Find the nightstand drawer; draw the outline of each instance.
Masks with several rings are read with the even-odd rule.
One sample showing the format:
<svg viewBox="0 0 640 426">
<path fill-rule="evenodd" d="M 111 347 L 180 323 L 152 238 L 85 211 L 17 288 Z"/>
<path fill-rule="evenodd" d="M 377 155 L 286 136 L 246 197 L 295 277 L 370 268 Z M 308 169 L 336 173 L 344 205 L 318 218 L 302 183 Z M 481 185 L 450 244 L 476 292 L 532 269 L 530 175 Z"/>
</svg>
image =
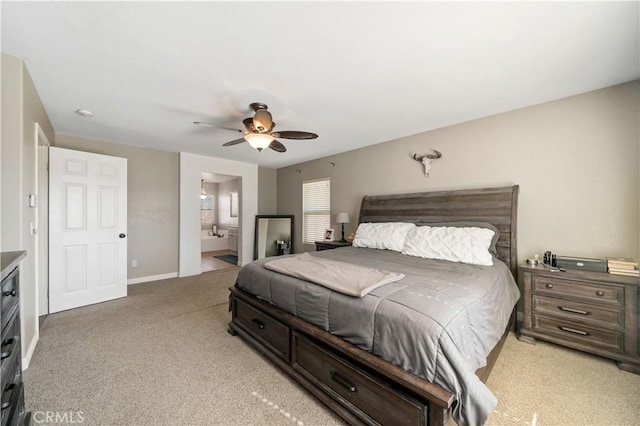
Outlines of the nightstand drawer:
<svg viewBox="0 0 640 426">
<path fill-rule="evenodd" d="M 624 352 L 624 332 L 608 331 L 601 330 L 573 322 L 556 319 L 537 315 L 533 315 L 533 331 L 543 333 L 561 338 L 566 341 L 583 344 L 589 347 L 597 347 L 608 351 L 619 352 Z"/>
<path fill-rule="evenodd" d="M 554 295 L 564 297 L 573 297 L 587 300 L 599 304 L 608 304 L 622 307 L 624 300 L 624 288 L 620 286 L 610 285 L 600 285 L 593 283 L 550 278 L 545 276 L 533 276 L 532 291 L 536 293 Z"/>
<path fill-rule="evenodd" d="M 600 306 L 579 302 L 538 295 L 534 295 L 532 305 L 534 313 L 557 317 L 563 319 L 597 326 L 612 329 L 623 330 L 624 326 L 624 311 L 617 309 L 606 309 Z"/>
</svg>

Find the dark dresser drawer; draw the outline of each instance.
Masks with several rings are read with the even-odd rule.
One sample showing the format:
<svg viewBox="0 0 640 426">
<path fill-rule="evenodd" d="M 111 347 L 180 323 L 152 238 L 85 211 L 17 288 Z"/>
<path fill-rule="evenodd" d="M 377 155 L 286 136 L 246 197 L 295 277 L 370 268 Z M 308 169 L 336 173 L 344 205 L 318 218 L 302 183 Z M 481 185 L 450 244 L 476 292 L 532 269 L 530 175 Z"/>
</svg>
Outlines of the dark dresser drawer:
<svg viewBox="0 0 640 426">
<path fill-rule="evenodd" d="M 20 275 L 20 261 L 27 255 L 23 250 L 13 252 L 1 252 L 2 266 L 1 270 L 2 278 L 0 295 L 2 308 L 0 312 L 2 326 L 1 335 L 1 354 L 0 358 L 1 370 L 0 388 L 1 396 L 1 426 L 29 425 L 30 413 L 25 412 L 24 401 L 24 393 L 22 371 L 22 356 L 21 349 L 22 339 L 20 323 L 19 295 Z"/>
<path fill-rule="evenodd" d="M 359 412 L 361 417 L 368 423 L 375 423 L 383 425 L 426 424 L 427 412 L 427 406 L 407 395 L 403 396 L 393 391 L 381 380 L 356 368 L 336 354 L 327 349 L 321 347 L 294 331 L 293 367 L 298 371 L 326 392 L 331 394 L 352 410 Z M 366 415 L 356 407 L 364 408 L 368 415 Z"/>
<path fill-rule="evenodd" d="M 20 270 L 16 267 L 2 282 L 1 300 L 2 305 L 1 314 L 2 329 L 3 331 L 8 324 L 18 306 L 19 296 L 19 276 L 18 271 Z"/>
<path fill-rule="evenodd" d="M 237 299 L 235 302 L 235 317 L 243 328 L 263 344 L 267 346 L 275 353 L 284 360 L 288 362 L 290 352 L 289 348 L 290 332 L 289 327 L 277 320 L 242 301 Z"/>
<path fill-rule="evenodd" d="M 624 311 L 619 309 L 612 308 L 608 309 L 600 306 L 577 301 L 537 295 L 533 295 L 533 312 L 537 314 L 542 314 L 550 316 L 554 316 L 562 319 L 578 321 L 588 324 L 616 330 L 622 330 L 624 325 Z"/>
<path fill-rule="evenodd" d="M 1 368 L 1 377 L 3 386 L 8 383 L 12 383 L 15 381 L 15 377 L 21 375 L 21 351 L 19 311 L 15 311 L 12 320 L 2 333 L 1 360 L 0 358 Z"/>
<path fill-rule="evenodd" d="M 533 315 L 533 330 L 550 335 L 554 335 L 568 341 L 586 345 L 596 348 L 600 348 L 608 351 L 622 353 L 624 350 L 624 334 L 620 332 L 602 330 L 581 324 L 549 317 Z"/>
<path fill-rule="evenodd" d="M 13 407 L 13 411 L 10 416 L 9 423 L 10 426 L 29 426 L 30 422 L 27 418 L 28 414 L 25 409 L 24 392 L 24 386 L 21 382 L 16 405 Z"/>
<path fill-rule="evenodd" d="M 2 401 L 1 422 L 2 426 L 12 426 L 23 425 L 25 416 L 24 401 L 24 391 L 22 383 L 6 385 L 3 383 L 4 388 L 3 390 Z"/>
<path fill-rule="evenodd" d="M 608 285 L 600 285 L 596 283 L 558 279 L 542 276 L 537 276 L 533 278 L 533 286 L 532 291 L 541 294 L 557 295 L 564 297 L 573 297 L 591 301 L 600 304 L 609 304 L 622 307 L 624 303 L 624 289 L 622 286 Z"/>
</svg>

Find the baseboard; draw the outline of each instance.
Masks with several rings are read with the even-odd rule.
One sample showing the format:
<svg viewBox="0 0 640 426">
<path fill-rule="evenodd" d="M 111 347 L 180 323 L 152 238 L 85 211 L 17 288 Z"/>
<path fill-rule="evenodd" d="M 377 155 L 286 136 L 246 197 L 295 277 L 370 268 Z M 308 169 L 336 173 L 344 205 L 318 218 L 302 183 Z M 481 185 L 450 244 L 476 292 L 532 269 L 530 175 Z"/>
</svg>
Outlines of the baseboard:
<svg viewBox="0 0 640 426">
<path fill-rule="evenodd" d="M 30 362 L 31 359 L 35 350 L 37 343 L 39 340 L 39 331 L 37 331 L 34 336 L 28 348 L 22 359 L 22 370 L 24 370 L 28 369 Z"/>
<path fill-rule="evenodd" d="M 174 273 L 169 273 L 151 276 L 147 276 L 143 277 L 128 279 L 127 281 L 127 285 L 137 284 L 142 283 L 153 281 L 168 279 L 173 278 L 178 278 L 178 272 L 172 272 Z"/>
</svg>

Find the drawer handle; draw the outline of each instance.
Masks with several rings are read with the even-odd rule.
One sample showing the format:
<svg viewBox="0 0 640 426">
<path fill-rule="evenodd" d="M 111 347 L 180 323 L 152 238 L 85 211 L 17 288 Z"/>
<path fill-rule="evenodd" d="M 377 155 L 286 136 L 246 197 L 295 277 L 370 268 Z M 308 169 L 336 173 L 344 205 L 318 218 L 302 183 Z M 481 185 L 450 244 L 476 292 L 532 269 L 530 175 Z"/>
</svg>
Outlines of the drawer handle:
<svg viewBox="0 0 640 426">
<path fill-rule="evenodd" d="M 587 311 L 581 310 L 567 307 L 561 306 L 559 306 L 558 309 L 568 312 L 573 313 L 584 315 L 588 315 L 590 313 Z"/>
<path fill-rule="evenodd" d="M 584 336 L 588 336 L 588 334 L 587 332 L 571 328 L 562 326 L 559 326 L 558 328 L 563 331 L 572 333 Z"/>
<path fill-rule="evenodd" d="M 553 288 L 553 284 L 547 283 L 546 286 L 546 288 L 552 289 Z"/>
<path fill-rule="evenodd" d="M 15 288 L 14 287 L 11 291 L 7 291 L 2 294 L 6 297 L 12 296 L 15 297 L 17 293 Z"/>
<path fill-rule="evenodd" d="M 252 319 L 251 322 L 255 324 L 259 329 L 264 329 L 265 327 L 264 323 L 257 319 Z"/>
<path fill-rule="evenodd" d="M 600 297 L 604 296 L 604 292 L 599 290 L 598 289 L 595 294 Z"/>
<path fill-rule="evenodd" d="M 13 403 L 13 391 L 15 390 L 16 386 L 15 384 L 10 384 L 5 387 L 2 394 L 1 409 L 4 410 L 10 407 Z"/>
<path fill-rule="evenodd" d="M 14 346 L 15 339 L 11 338 L 6 340 L 2 342 L 2 349 L 0 359 L 4 360 L 5 359 L 10 357 Z"/>
<path fill-rule="evenodd" d="M 334 371 L 333 370 L 330 374 L 332 379 L 345 388 L 349 391 L 352 392 L 356 392 L 357 390 L 356 386 L 351 383 L 348 378 L 338 372 Z"/>
</svg>

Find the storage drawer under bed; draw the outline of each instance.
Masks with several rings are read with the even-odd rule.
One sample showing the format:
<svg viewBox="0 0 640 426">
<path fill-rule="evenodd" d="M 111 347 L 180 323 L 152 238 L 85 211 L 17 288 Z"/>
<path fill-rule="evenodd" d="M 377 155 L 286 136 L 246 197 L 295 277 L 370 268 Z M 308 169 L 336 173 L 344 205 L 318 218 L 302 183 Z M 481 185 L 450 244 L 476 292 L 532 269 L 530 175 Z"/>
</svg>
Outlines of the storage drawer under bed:
<svg viewBox="0 0 640 426">
<path fill-rule="evenodd" d="M 290 328 L 286 325 L 239 299 L 235 299 L 234 304 L 234 317 L 241 327 L 257 340 L 270 349 L 282 359 L 288 362 L 290 353 Z"/>
<path fill-rule="evenodd" d="M 407 395 L 403 395 L 393 390 L 381 380 L 359 369 L 333 352 L 314 343 L 303 335 L 294 331 L 293 356 L 293 367 L 316 385 L 339 400 L 353 411 L 358 412 L 366 423 L 379 424 L 383 425 L 426 424 L 427 414 L 427 405 Z M 362 409 L 368 414 L 363 414 Z"/>
</svg>

